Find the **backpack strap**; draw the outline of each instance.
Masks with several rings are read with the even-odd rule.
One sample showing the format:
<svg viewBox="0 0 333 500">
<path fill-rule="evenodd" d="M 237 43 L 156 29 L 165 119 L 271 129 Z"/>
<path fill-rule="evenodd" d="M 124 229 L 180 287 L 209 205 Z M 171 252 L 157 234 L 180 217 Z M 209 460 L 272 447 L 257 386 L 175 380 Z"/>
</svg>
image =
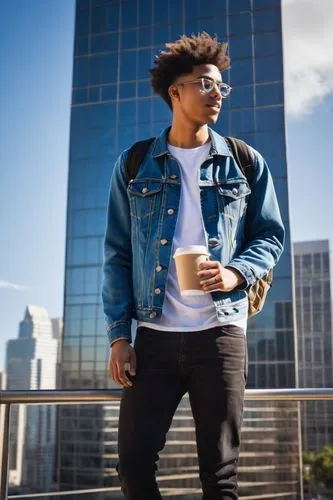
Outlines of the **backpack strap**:
<svg viewBox="0 0 333 500">
<path fill-rule="evenodd" d="M 125 168 L 126 176 L 128 182 L 136 177 L 139 170 L 140 166 L 148 152 L 151 145 L 155 139 L 155 137 L 149 139 L 137 142 L 129 149 L 125 164 Z"/>
<path fill-rule="evenodd" d="M 233 156 L 236 161 L 242 172 L 245 176 L 249 184 L 251 185 L 253 175 L 254 161 L 254 157 L 252 152 L 246 143 L 242 140 L 227 136 L 225 138 L 229 144 L 229 148 L 232 152 Z"/>
</svg>

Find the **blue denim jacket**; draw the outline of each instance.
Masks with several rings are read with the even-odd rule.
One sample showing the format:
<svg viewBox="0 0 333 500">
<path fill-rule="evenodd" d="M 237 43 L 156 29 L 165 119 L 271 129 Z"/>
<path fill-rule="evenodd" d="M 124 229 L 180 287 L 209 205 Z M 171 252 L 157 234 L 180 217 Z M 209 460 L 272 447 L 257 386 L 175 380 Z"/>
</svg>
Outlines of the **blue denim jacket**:
<svg viewBox="0 0 333 500">
<path fill-rule="evenodd" d="M 131 339 L 131 318 L 153 323 L 161 316 L 169 266 L 172 255 L 172 243 L 176 225 L 181 191 L 181 177 L 179 165 L 167 149 L 167 129 L 153 142 L 134 181 L 126 182 L 125 163 L 128 150 L 123 152 L 117 160 L 111 179 L 105 240 L 103 299 L 108 336 L 110 343 L 119 338 Z M 270 172 L 262 156 L 254 149 L 254 173 L 250 186 L 233 157 L 223 137 L 209 129 L 211 144 L 209 156 L 201 166 L 199 182 L 203 220 L 211 259 L 220 261 L 222 265 L 236 269 L 246 279 L 242 285 L 230 292 L 212 292 L 218 320 L 225 323 L 225 318 L 236 320 L 245 312 L 232 304 L 246 298 L 248 287 L 274 267 L 283 251 L 284 229 Z M 244 308 L 248 301 L 243 301 Z"/>
</svg>

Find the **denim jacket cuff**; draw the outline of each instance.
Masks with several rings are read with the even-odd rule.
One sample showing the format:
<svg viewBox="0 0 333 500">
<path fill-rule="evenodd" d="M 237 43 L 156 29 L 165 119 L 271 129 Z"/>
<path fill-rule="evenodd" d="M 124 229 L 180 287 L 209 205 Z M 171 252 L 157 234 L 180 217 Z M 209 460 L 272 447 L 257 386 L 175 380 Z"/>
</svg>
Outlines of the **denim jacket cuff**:
<svg viewBox="0 0 333 500">
<path fill-rule="evenodd" d="M 124 339 L 128 340 L 130 344 L 132 340 L 131 337 L 131 322 L 123 321 L 113 322 L 108 323 L 108 321 L 106 318 L 107 328 L 107 334 L 110 346 L 117 340 Z"/>
<path fill-rule="evenodd" d="M 226 266 L 227 268 L 234 269 L 244 278 L 244 282 L 240 284 L 237 288 L 239 290 L 247 290 L 250 286 L 254 284 L 256 280 L 255 276 L 252 270 L 246 265 L 238 261 L 236 262 L 232 262 Z"/>
</svg>

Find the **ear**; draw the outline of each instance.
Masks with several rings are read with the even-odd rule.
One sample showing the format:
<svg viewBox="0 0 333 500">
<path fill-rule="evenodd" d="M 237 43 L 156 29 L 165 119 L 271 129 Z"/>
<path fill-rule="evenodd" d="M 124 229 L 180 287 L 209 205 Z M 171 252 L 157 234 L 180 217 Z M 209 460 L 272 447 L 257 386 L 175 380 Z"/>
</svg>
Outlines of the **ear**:
<svg viewBox="0 0 333 500">
<path fill-rule="evenodd" d="M 172 101 L 173 100 L 179 100 L 179 94 L 178 89 L 176 85 L 171 85 L 168 90 L 169 95 Z"/>
</svg>

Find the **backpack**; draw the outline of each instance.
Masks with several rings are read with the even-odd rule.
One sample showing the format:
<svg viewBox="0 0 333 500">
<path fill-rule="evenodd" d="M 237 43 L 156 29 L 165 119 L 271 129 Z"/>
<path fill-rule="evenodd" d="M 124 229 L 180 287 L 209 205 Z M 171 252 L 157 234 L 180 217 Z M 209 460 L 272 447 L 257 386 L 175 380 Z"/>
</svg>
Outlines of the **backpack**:
<svg viewBox="0 0 333 500">
<path fill-rule="evenodd" d="M 268 292 L 272 286 L 273 272 L 271 269 L 267 275 L 256 281 L 248 290 L 248 319 L 262 311 L 266 298 Z M 244 141 L 231 137 L 225 137 L 233 156 L 242 172 L 250 185 L 253 177 L 254 161 L 252 152 Z M 129 149 L 125 165 L 126 178 L 128 182 L 135 178 L 144 159 L 149 149 L 155 138 L 149 139 L 137 142 Z"/>
</svg>

